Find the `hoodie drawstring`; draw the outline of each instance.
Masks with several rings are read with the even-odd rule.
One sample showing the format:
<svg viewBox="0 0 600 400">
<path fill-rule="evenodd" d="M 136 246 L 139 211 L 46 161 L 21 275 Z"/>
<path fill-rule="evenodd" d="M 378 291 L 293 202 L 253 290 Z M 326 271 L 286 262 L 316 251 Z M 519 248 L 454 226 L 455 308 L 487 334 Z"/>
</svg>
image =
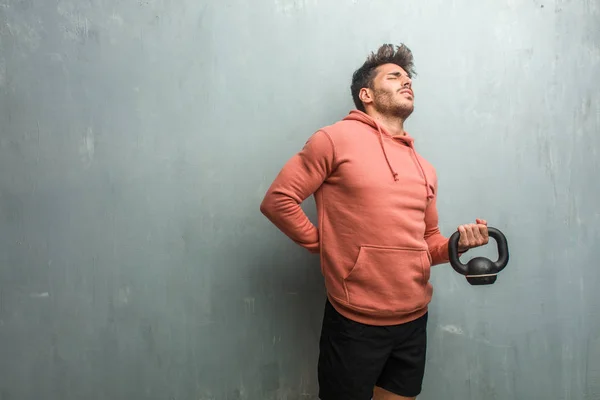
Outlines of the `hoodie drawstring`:
<svg viewBox="0 0 600 400">
<path fill-rule="evenodd" d="M 383 135 L 380 127 L 378 123 L 377 126 L 379 134 L 379 139 L 382 150 L 387 163 L 389 168 L 392 173 L 394 180 L 397 181 L 399 180 L 398 175 L 398 174 L 393 168 L 388 158 L 383 141 Z"/>
<path fill-rule="evenodd" d="M 425 172 L 412 145 L 409 145 L 411 151 L 415 161 L 419 168 L 425 181 L 427 199 L 430 200 L 432 199 L 434 195 L 429 185 L 426 173 Z M 383 140 L 383 134 L 378 123 L 377 125 L 378 131 L 380 144 L 386 161 L 395 181 L 399 180 L 397 172 L 393 168 L 390 162 L 386 152 L 385 147 Z"/>
<path fill-rule="evenodd" d="M 433 191 L 430 188 L 427 177 L 423 168 L 414 149 L 415 148 L 411 146 L 412 153 L 416 162 L 418 165 L 424 178 L 426 186 L 426 191 L 427 199 L 430 200 L 434 197 Z"/>
<path fill-rule="evenodd" d="M 371 127 L 377 127 L 381 148 L 389 169 L 393 175 L 394 181 L 399 182 L 399 176 L 391 164 L 386 151 L 383 137 L 384 135 L 380 126 L 375 120 L 364 112 L 357 110 L 352 110 L 348 116 L 343 119 L 346 121 L 357 121 L 365 124 Z M 418 166 L 425 181 L 426 191 L 426 197 L 428 201 L 431 201 L 435 195 L 429 184 L 428 180 L 423 167 L 421 164 L 411 141 L 406 146 L 409 146 L 412 153 L 413 160 Z"/>
</svg>

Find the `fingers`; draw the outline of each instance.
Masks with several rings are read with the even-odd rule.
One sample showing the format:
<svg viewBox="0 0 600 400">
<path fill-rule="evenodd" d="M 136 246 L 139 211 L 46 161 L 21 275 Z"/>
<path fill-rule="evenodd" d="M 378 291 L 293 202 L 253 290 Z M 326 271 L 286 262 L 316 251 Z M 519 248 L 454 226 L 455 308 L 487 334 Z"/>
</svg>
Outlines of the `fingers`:
<svg viewBox="0 0 600 400">
<path fill-rule="evenodd" d="M 464 249 L 468 249 L 484 245 L 489 242 L 489 236 L 487 226 L 487 221 L 480 219 L 476 219 L 477 224 L 465 224 L 458 227 L 458 230 L 460 234 L 459 243 L 459 248 Z"/>
<path fill-rule="evenodd" d="M 486 224 L 478 224 L 480 225 L 476 225 L 476 226 L 479 231 L 480 237 L 483 242 L 482 244 L 487 244 L 489 240 L 489 235 L 488 230 Z"/>
<path fill-rule="evenodd" d="M 489 238 L 487 226 L 487 221 L 483 219 L 476 219 L 477 225 L 478 231 L 479 229 L 480 238 L 482 242 L 482 245 L 487 244 L 489 240 Z"/>
<path fill-rule="evenodd" d="M 479 230 L 475 228 L 475 224 L 468 224 L 465 226 L 466 234 L 466 239 L 469 244 L 472 245 L 478 240 L 479 232 Z"/>
<path fill-rule="evenodd" d="M 461 225 L 457 228 L 460 234 L 458 243 L 458 247 L 459 251 L 465 251 L 469 249 L 470 247 L 470 242 L 468 236 L 467 229 L 468 225 Z"/>
</svg>

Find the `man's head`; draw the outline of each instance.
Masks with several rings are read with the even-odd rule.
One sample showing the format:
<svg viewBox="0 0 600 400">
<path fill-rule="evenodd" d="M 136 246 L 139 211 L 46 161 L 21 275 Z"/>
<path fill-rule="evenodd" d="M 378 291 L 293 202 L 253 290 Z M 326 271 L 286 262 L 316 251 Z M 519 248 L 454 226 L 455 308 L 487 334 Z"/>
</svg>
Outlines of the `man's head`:
<svg viewBox="0 0 600 400">
<path fill-rule="evenodd" d="M 411 78 L 415 73 L 413 63 L 413 55 L 409 48 L 404 45 L 396 46 L 385 44 L 380 47 L 377 52 L 371 54 L 364 63 L 353 75 L 351 89 L 353 100 L 357 109 L 367 113 L 377 113 L 392 117 L 398 117 L 404 119 L 408 118 L 414 109 L 414 97 Z"/>
</svg>

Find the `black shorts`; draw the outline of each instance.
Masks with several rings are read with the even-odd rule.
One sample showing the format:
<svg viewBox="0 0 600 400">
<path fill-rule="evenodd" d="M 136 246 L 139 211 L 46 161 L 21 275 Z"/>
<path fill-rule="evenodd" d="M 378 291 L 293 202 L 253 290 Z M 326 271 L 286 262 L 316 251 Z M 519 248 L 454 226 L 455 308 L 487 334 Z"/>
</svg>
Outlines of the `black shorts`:
<svg viewBox="0 0 600 400">
<path fill-rule="evenodd" d="M 421 391 L 426 359 L 427 331 L 426 332 L 428 314 L 405 324 L 390 326 L 372 326 L 353 321 L 339 314 L 328 300 L 326 303 L 320 340 L 320 352 L 318 364 L 319 398 L 323 400 L 371 400 L 374 387 L 378 386 L 397 395 L 408 397 L 417 396 Z"/>
</svg>

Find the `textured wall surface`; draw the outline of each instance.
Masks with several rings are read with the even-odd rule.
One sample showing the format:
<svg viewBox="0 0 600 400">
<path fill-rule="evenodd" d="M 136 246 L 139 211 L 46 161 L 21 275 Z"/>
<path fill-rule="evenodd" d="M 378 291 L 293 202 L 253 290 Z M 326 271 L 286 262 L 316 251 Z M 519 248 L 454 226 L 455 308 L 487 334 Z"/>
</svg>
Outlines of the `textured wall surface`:
<svg viewBox="0 0 600 400">
<path fill-rule="evenodd" d="M 317 258 L 291 243 L 259 213 L 259 201 L 281 166 L 317 128 L 341 119 L 352 107 L 349 90 L 351 74 L 369 52 L 384 42 L 406 42 L 416 54 L 416 109 L 407 126 L 420 152 L 436 166 L 440 180 L 439 209 L 443 234 L 450 235 L 458 225 L 482 217 L 508 235 L 512 261 L 492 287 L 472 287 L 446 264 L 431 271 L 435 292 L 431 307 L 428 362 L 422 399 L 516 399 L 591 400 L 600 398 L 599 184 L 600 118 L 600 0 L 405 1 L 229 0 L 0 0 L 0 399 L 316 400 L 316 358 L 324 291 Z M 494 243 L 471 254 L 496 256 Z M 314 221 L 314 202 L 304 204 Z"/>
</svg>

